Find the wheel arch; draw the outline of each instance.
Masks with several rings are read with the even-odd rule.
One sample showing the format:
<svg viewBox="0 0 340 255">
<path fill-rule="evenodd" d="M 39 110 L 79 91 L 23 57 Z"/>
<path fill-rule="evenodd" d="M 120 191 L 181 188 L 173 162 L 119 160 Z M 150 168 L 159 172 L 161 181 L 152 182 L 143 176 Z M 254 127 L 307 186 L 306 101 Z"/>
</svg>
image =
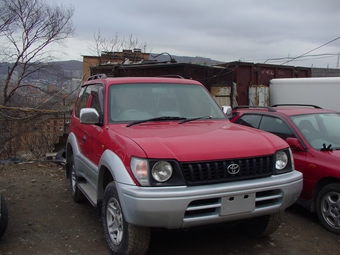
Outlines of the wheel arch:
<svg viewBox="0 0 340 255">
<path fill-rule="evenodd" d="M 98 182 L 97 193 L 97 199 L 100 200 L 103 198 L 105 189 L 110 182 L 115 181 L 114 177 L 112 174 L 112 173 L 109 168 L 103 165 L 99 168 Z"/>
<path fill-rule="evenodd" d="M 100 160 L 98 169 L 97 194 L 97 201 L 102 200 L 104 194 L 105 188 L 110 182 L 115 181 L 119 183 L 122 183 L 130 185 L 136 185 L 130 175 L 123 162 L 119 156 L 110 150 L 106 150 L 103 154 Z"/>
<path fill-rule="evenodd" d="M 71 132 L 68 136 L 66 144 L 66 177 L 69 178 L 70 178 L 70 160 L 72 155 L 79 154 L 79 149 L 78 147 L 76 138 L 74 134 L 72 133 Z"/>
<path fill-rule="evenodd" d="M 316 212 L 316 203 L 317 197 L 322 188 L 329 184 L 336 183 L 340 183 L 340 179 L 333 177 L 325 177 L 321 179 L 315 184 L 313 191 L 313 199 L 311 209 L 312 212 Z"/>
</svg>

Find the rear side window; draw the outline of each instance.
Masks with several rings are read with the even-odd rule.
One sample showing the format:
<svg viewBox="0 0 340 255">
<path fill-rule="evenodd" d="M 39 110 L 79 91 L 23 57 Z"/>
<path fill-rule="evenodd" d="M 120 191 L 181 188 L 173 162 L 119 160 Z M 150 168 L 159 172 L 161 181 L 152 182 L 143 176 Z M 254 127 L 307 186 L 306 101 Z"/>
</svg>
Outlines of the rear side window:
<svg viewBox="0 0 340 255">
<path fill-rule="evenodd" d="M 246 114 L 242 116 L 236 121 L 236 123 L 250 127 L 257 128 L 259 128 L 259 124 L 262 116 L 260 115 L 252 115 Z"/>
</svg>

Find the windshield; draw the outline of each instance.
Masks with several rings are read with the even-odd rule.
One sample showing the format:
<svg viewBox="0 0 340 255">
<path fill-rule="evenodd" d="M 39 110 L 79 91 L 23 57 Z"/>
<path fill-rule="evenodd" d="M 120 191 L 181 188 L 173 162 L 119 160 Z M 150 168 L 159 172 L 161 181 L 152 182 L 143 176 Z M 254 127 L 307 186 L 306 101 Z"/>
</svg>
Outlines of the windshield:
<svg viewBox="0 0 340 255">
<path fill-rule="evenodd" d="M 330 113 L 328 114 L 313 114 L 294 116 L 291 117 L 292 120 L 306 139 L 311 146 L 316 149 L 326 149 L 324 148 L 333 149 L 340 149 L 340 114 L 336 113 Z"/>
<path fill-rule="evenodd" d="M 151 119 L 159 117 L 174 117 L 172 118 L 158 118 L 158 120 L 174 120 L 192 118 L 199 118 L 204 116 L 208 116 L 214 119 L 225 119 L 224 114 L 205 88 L 196 85 L 182 84 L 165 84 L 155 83 L 147 84 L 144 83 L 140 84 L 111 85 L 109 91 L 109 123 L 138 121 Z"/>
</svg>

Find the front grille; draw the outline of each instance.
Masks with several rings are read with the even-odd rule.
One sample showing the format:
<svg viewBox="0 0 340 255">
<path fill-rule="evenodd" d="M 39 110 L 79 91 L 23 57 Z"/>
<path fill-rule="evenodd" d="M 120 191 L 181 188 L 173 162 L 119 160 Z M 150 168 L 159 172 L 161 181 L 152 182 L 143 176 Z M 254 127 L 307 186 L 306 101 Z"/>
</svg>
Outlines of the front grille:
<svg viewBox="0 0 340 255">
<path fill-rule="evenodd" d="M 200 185 L 216 183 L 228 182 L 235 181 L 258 178 L 266 177 L 271 175 L 273 166 L 272 161 L 272 156 L 267 156 L 265 157 L 258 157 L 254 158 L 240 159 L 217 161 L 195 162 L 187 163 L 181 163 L 182 170 L 187 183 L 187 185 L 193 186 L 194 185 Z M 239 172 L 235 174 L 231 174 L 230 171 L 228 173 L 228 167 L 232 164 L 236 164 L 240 166 Z"/>
</svg>

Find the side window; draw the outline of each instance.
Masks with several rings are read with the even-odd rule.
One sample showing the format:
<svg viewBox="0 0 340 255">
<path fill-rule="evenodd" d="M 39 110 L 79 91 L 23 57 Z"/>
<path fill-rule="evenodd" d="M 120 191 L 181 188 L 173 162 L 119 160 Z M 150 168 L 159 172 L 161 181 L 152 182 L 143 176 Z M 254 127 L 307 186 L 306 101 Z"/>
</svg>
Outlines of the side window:
<svg viewBox="0 0 340 255">
<path fill-rule="evenodd" d="M 79 118 L 81 109 L 86 107 L 87 105 L 88 100 L 90 95 L 90 86 L 85 86 L 87 87 L 82 87 L 81 91 L 80 91 L 78 99 L 76 104 L 75 115 Z"/>
<path fill-rule="evenodd" d="M 260 124 L 260 129 L 274 134 L 282 138 L 283 139 L 285 139 L 289 137 L 295 137 L 295 136 L 288 126 L 280 119 L 278 118 L 266 116 L 263 116 L 262 120 Z"/>
<path fill-rule="evenodd" d="M 103 96 L 104 98 L 103 92 L 103 88 L 101 87 L 96 87 L 96 89 L 92 90 L 91 95 L 92 100 L 91 98 L 90 108 L 95 108 L 100 115 L 103 113 Z"/>
<path fill-rule="evenodd" d="M 92 100 L 90 106 L 90 108 L 92 108 L 96 109 L 99 114 L 102 113 L 102 110 L 98 96 L 98 95 L 95 91 L 95 94 L 93 91 L 92 96 Z"/>
<path fill-rule="evenodd" d="M 244 125 L 249 127 L 258 128 L 259 128 L 259 124 L 262 116 L 260 115 L 254 115 L 246 114 L 242 116 L 235 122 L 238 124 Z"/>
</svg>

